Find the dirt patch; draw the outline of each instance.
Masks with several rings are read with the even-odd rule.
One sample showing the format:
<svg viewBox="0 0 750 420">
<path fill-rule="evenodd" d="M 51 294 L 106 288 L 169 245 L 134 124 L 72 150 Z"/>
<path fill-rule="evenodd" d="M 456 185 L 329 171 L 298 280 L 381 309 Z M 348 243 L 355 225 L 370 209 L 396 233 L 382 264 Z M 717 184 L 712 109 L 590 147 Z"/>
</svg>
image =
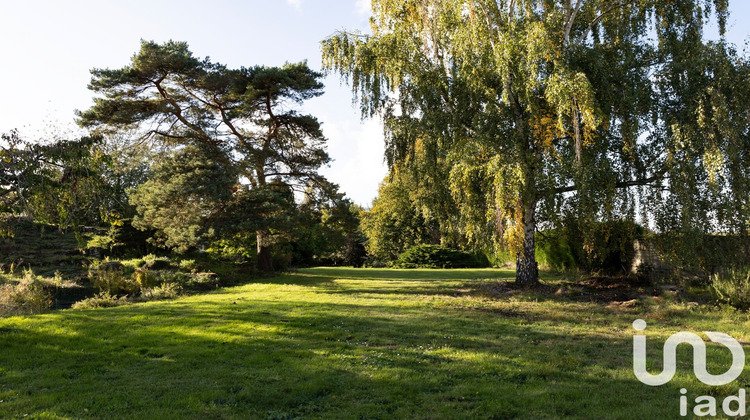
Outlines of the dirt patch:
<svg viewBox="0 0 750 420">
<path fill-rule="evenodd" d="M 526 291 L 531 291 L 546 294 L 552 294 L 557 290 L 553 287 L 545 284 L 540 284 L 530 287 L 525 287 L 517 285 L 513 282 L 504 281 L 500 282 L 484 283 L 474 287 L 475 293 L 492 298 L 502 298 Z"/>
<path fill-rule="evenodd" d="M 659 296 L 659 291 L 645 281 L 634 278 L 624 277 L 608 277 L 596 276 L 577 281 L 572 281 L 556 285 L 540 284 L 530 288 L 520 287 L 513 282 L 505 281 L 484 283 L 474 287 L 474 294 L 493 299 L 503 299 L 518 293 L 529 292 L 582 302 L 593 302 L 608 305 L 614 305 L 618 308 L 632 308 L 636 306 L 636 302 L 644 296 Z"/>
<path fill-rule="evenodd" d="M 607 304 L 614 307 L 623 308 L 631 308 L 637 305 L 638 299 L 643 296 L 656 296 L 660 293 L 646 281 L 640 279 L 627 277 L 591 277 L 584 280 L 576 282 L 571 282 L 568 286 L 571 291 L 568 295 L 578 300 L 590 301 Z"/>
</svg>

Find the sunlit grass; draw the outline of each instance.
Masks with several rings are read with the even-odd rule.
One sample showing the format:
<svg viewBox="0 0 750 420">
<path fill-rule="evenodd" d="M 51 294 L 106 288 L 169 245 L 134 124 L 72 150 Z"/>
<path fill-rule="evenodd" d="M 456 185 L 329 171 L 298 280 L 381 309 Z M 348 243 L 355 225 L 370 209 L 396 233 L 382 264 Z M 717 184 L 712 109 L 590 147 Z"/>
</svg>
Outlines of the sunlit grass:
<svg viewBox="0 0 750 420">
<path fill-rule="evenodd" d="M 71 418 L 557 418 L 677 418 L 679 389 L 685 386 L 694 394 L 728 395 L 747 383 L 745 374 L 734 386 L 711 389 L 692 378 L 689 351 L 680 351 L 681 371 L 672 383 L 655 389 L 639 383 L 632 374 L 632 321 L 640 317 L 649 321 L 649 355 L 656 368 L 661 362 L 661 345 L 668 335 L 681 330 L 726 332 L 746 342 L 750 334 L 747 314 L 656 300 L 622 310 L 547 292 L 510 290 L 506 293 L 491 287 L 514 276 L 509 270 L 395 270 L 318 268 L 172 301 L 143 303 L 108 309 L 74 310 L 0 320 L 0 417 Z M 720 372 L 730 359 L 728 352 L 709 345 L 709 369 Z M 546 276 L 546 281 L 556 287 L 562 278 Z"/>
</svg>

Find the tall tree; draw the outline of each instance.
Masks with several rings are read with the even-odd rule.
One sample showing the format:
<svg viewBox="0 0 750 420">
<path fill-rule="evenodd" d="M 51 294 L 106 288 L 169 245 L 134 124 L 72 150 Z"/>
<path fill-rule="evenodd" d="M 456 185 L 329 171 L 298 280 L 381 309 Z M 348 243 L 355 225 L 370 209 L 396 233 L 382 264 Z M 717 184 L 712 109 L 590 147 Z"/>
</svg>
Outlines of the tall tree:
<svg viewBox="0 0 750 420">
<path fill-rule="evenodd" d="M 746 79 L 750 65 L 723 41 L 705 42 L 702 30 L 715 15 L 722 35 L 727 17 L 727 0 L 628 0 L 373 0 L 372 36 L 341 31 L 322 42 L 325 67 L 349 79 L 364 116 L 381 115 L 385 121 L 388 163 L 407 161 L 418 146 L 449 162 L 451 187 L 469 234 L 493 228 L 496 237 L 517 253 L 517 283 L 530 286 L 538 282 L 534 238 L 540 216 L 548 220 L 565 209 L 586 220 L 653 216 L 665 230 L 676 225 L 747 232 L 750 211 L 748 189 L 750 160 L 748 130 L 750 99 Z"/>
<path fill-rule="evenodd" d="M 393 176 L 387 176 L 380 186 L 377 196 L 373 202 L 370 210 L 365 213 L 362 219 L 362 230 L 367 239 L 366 247 L 369 254 L 379 261 L 393 261 L 409 247 L 422 244 L 439 244 L 441 239 L 437 220 L 425 216 L 426 212 L 413 201 L 411 194 L 414 189 L 414 185 L 406 182 L 396 170 Z"/>
<path fill-rule="evenodd" d="M 30 141 L 22 138 L 16 130 L 0 136 L 0 215 L 29 217 L 39 222 L 57 225 L 61 229 L 73 228 L 77 232 L 79 226 L 114 222 L 122 217 L 123 206 L 111 198 L 116 195 L 109 176 L 113 167 L 111 157 L 103 151 L 101 137 L 83 137 L 76 140 Z M 0 220 L 0 234 L 10 234 L 13 226 L 6 226 L 7 218 Z"/>
<path fill-rule="evenodd" d="M 177 148 L 195 146 L 211 154 L 212 165 L 229 169 L 235 177 L 230 188 L 219 193 L 229 196 L 244 195 L 239 190 L 250 190 L 255 198 L 269 192 L 271 180 L 275 180 L 293 188 L 303 188 L 320 180 L 317 169 L 330 160 L 324 147 L 325 140 L 318 121 L 313 116 L 300 114 L 292 108 L 322 93 L 321 75 L 309 69 L 306 63 L 288 64 L 282 67 L 256 67 L 231 69 L 206 59 L 200 60 L 194 57 L 184 42 L 168 42 L 162 45 L 144 41 L 139 52 L 131 59 L 131 64 L 120 69 L 93 69 L 89 88 L 100 95 L 89 110 L 79 113 L 79 124 L 105 132 L 137 129 L 142 139 L 155 139 L 165 145 Z M 259 268 L 264 271 L 272 271 L 269 234 L 270 226 L 261 224 L 256 231 Z M 197 238 L 201 235 L 190 234 L 181 238 Z M 160 217 L 161 221 L 180 219 Z"/>
</svg>

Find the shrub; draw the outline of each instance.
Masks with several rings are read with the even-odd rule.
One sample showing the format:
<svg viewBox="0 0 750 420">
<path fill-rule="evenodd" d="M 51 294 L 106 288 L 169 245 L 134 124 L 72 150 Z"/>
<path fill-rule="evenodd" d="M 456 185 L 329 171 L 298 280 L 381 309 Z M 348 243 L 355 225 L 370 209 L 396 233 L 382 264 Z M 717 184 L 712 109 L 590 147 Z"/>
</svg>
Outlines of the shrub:
<svg viewBox="0 0 750 420">
<path fill-rule="evenodd" d="M 23 279 L 19 284 L 13 285 L 8 284 L 0 287 L 0 306 L 4 312 L 10 315 L 37 313 L 45 311 L 51 307 L 52 303 L 52 295 L 38 276 L 34 275 L 30 270 L 25 270 Z"/>
<path fill-rule="evenodd" d="M 214 273 L 194 273 L 172 272 L 164 271 L 159 273 L 159 278 L 161 283 L 172 283 L 177 285 L 186 290 L 209 290 L 217 287 L 219 283 L 218 276 Z"/>
<path fill-rule="evenodd" d="M 178 272 L 168 271 L 161 271 L 157 274 L 159 277 L 159 283 L 174 283 L 183 286 L 187 285 L 191 277 L 189 273 Z"/>
<path fill-rule="evenodd" d="M 574 219 L 566 219 L 562 227 L 545 231 L 537 235 L 537 250 L 540 264 L 549 268 L 561 270 L 579 269 L 591 271 L 602 271 L 608 273 L 626 273 L 630 270 L 635 254 L 635 241 L 643 239 L 646 230 L 636 223 L 626 220 L 618 220 L 595 223 L 590 226 L 584 226 Z"/>
<path fill-rule="evenodd" d="M 179 263 L 179 268 L 182 270 L 189 272 L 195 272 L 197 269 L 197 264 L 195 260 L 181 260 Z"/>
<path fill-rule="evenodd" d="M 146 288 L 155 287 L 160 283 L 160 279 L 157 273 L 144 268 L 138 268 L 133 274 L 133 279 L 138 285 L 141 289 Z"/>
<path fill-rule="evenodd" d="M 126 275 L 124 266 L 118 262 L 104 262 L 92 264 L 89 269 L 89 276 L 92 281 L 93 285 L 101 291 L 111 293 L 130 293 L 138 291 L 140 287 L 138 283 Z"/>
<path fill-rule="evenodd" d="M 75 303 L 72 306 L 73 309 L 84 309 L 99 308 L 114 307 L 124 305 L 128 303 L 128 301 L 124 296 L 119 298 L 106 291 L 103 291 L 95 296 Z"/>
<path fill-rule="evenodd" d="M 158 270 L 167 269 L 171 268 L 171 263 L 168 258 L 164 257 L 159 257 L 153 254 L 149 254 L 141 258 L 145 261 L 144 267 L 154 270 Z"/>
<path fill-rule="evenodd" d="M 714 296 L 718 301 L 730 304 L 732 306 L 744 310 L 750 309 L 750 267 L 743 267 L 741 268 L 732 268 L 716 274 L 711 277 L 712 282 L 711 289 Z"/>
<path fill-rule="evenodd" d="M 489 264 L 487 258 L 482 255 L 473 254 L 436 245 L 417 245 L 408 249 L 401 254 L 394 265 L 403 268 L 468 268 L 487 267 Z"/>
<path fill-rule="evenodd" d="M 185 286 L 190 289 L 197 290 L 210 290 L 215 288 L 219 286 L 219 277 L 214 273 L 207 272 L 203 273 L 193 273 Z"/>
<path fill-rule="evenodd" d="M 93 235 L 86 244 L 86 249 L 95 248 L 99 248 L 105 250 L 111 250 L 111 249 L 115 243 L 114 239 L 108 235 Z"/>
<path fill-rule="evenodd" d="M 175 298 L 180 295 L 182 291 L 182 287 L 178 284 L 174 283 L 164 283 L 156 287 L 143 289 L 141 293 L 142 297 L 149 300 L 154 300 L 171 299 Z"/>
</svg>

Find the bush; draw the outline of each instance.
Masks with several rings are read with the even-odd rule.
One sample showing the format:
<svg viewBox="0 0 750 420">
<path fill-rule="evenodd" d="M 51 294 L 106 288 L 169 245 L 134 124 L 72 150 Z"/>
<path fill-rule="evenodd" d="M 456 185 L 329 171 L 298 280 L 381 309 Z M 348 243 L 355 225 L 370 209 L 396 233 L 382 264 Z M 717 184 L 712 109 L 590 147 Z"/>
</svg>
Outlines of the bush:
<svg viewBox="0 0 750 420">
<path fill-rule="evenodd" d="M 727 234 L 707 234 L 698 229 L 665 232 L 655 235 L 655 244 L 664 257 L 666 262 L 684 269 L 702 271 L 708 274 L 714 274 L 720 272 L 725 267 L 738 267 L 750 265 L 750 241 L 747 236 Z"/>
<path fill-rule="evenodd" d="M 489 263 L 486 257 L 482 255 L 473 254 L 436 245 L 418 245 L 410 248 L 403 252 L 395 263 L 395 267 L 408 268 L 471 268 L 488 267 Z"/>
<path fill-rule="evenodd" d="M 144 268 L 140 268 L 135 270 L 133 274 L 133 279 L 138 285 L 141 289 L 146 288 L 155 287 L 160 283 L 160 279 L 158 274 L 154 272 Z"/>
<path fill-rule="evenodd" d="M 597 223 L 588 227 L 583 227 L 574 219 L 565 220 L 564 226 L 560 228 L 546 231 L 537 236 L 537 249 L 540 264 L 553 269 L 561 270 L 580 269 L 590 271 L 600 271 L 608 273 L 626 273 L 630 271 L 635 254 L 635 241 L 643 239 L 646 230 L 636 223 L 626 220 L 619 220 Z"/>
<path fill-rule="evenodd" d="M 148 300 L 152 300 L 173 299 L 180 295 L 182 291 L 182 287 L 178 284 L 174 283 L 164 283 L 156 287 L 143 289 L 141 293 L 142 297 Z"/>
<path fill-rule="evenodd" d="M 103 262 L 92 264 L 89 269 L 89 276 L 94 286 L 103 292 L 112 293 L 130 293 L 138 291 L 141 288 L 137 282 L 126 275 L 124 266 L 118 262 Z"/>
<path fill-rule="evenodd" d="M 124 305 L 128 303 L 128 300 L 124 296 L 119 298 L 106 291 L 103 291 L 95 296 L 75 303 L 72 306 L 73 309 L 84 309 L 99 308 L 114 307 Z"/>
<path fill-rule="evenodd" d="M 34 275 L 30 270 L 25 270 L 23 279 L 19 284 L 13 285 L 8 284 L 0 287 L 0 306 L 3 312 L 12 315 L 28 314 L 39 313 L 48 310 L 52 304 L 52 295 L 38 276 Z"/>
<path fill-rule="evenodd" d="M 152 272 L 148 275 L 155 276 L 155 283 L 150 283 L 153 284 L 159 285 L 171 283 L 180 286 L 181 289 L 188 290 L 210 290 L 218 287 L 219 283 L 218 276 L 214 273 L 190 273 L 166 271 L 160 271 L 158 272 Z"/>
<path fill-rule="evenodd" d="M 185 286 L 190 289 L 197 290 L 210 290 L 219 287 L 219 277 L 214 273 L 206 272 L 204 273 L 193 273 L 188 281 Z"/>
<path fill-rule="evenodd" d="M 716 300 L 725 303 L 742 310 L 750 309 L 750 267 L 744 267 L 729 269 L 711 276 L 712 283 L 711 288 L 713 294 Z"/>
<path fill-rule="evenodd" d="M 197 271 L 197 264 L 195 260 L 181 260 L 179 263 L 179 268 L 187 272 L 193 272 Z"/>
</svg>

